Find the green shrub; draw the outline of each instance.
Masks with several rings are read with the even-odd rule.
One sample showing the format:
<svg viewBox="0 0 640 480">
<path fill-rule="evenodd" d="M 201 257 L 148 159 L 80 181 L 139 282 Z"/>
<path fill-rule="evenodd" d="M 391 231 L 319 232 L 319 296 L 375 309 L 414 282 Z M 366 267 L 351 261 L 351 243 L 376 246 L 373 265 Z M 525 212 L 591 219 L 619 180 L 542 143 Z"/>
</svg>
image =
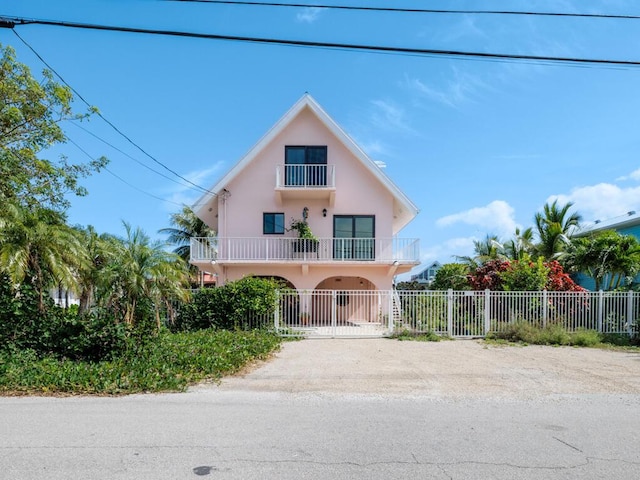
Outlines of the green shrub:
<svg viewBox="0 0 640 480">
<path fill-rule="evenodd" d="M 251 320 L 261 317 L 269 320 L 274 311 L 277 298 L 277 292 L 278 284 L 272 280 L 254 277 L 246 277 L 238 281 L 230 282 L 223 286 L 210 289 L 200 289 L 193 294 L 191 301 L 180 306 L 174 324 L 170 326 L 173 331 L 191 331 L 210 328 L 227 329 L 246 329 L 257 326 L 270 326 L 268 325 L 254 325 Z"/>
<path fill-rule="evenodd" d="M 96 361 L 107 358 L 124 350 L 127 331 L 122 324 L 107 311 L 97 311 L 87 315 L 79 316 L 77 307 L 73 306 L 68 309 L 63 309 L 54 305 L 52 299 L 46 298 L 43 313 L 38 308 L 38 295 L 34 288 L 27 283 L 22 283 L 18 289 L 14 289 L 9 283 L 7 277 L 0 277 L 0 350 L 28 350 L 39 356 L 53 356 L 59 358 L 78 359 Z"/>
<path fill-rule="evenodd" d="M 118 356 L 108 360 L 97 362 L 75 361 L 49 356 L 41 359 L 34 350 L 17 350 L 0 352 L 0 392 L 27 393 L 121 394 L 125 393 L 171 391 L 181 391 L 191 384 L 205 380 L 219 380 L 222 376 L 236 372 L 252 361 L 266 358 L 280 346 L 281 340 L 277 335 L 263 331 L 240 332 L 201 330 L 203 331 L 173 334 L 163 331 L 145 343 L 138 343 L 132 337 L 128 342 L 128 348 Z"/>
</svg>

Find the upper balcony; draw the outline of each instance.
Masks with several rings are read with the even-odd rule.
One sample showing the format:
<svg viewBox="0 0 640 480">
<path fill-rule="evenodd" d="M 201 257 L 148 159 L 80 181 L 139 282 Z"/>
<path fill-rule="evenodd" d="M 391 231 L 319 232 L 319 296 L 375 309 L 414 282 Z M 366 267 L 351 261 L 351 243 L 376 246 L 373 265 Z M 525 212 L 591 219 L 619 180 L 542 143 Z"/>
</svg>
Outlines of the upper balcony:
<svg viewBox="0 0 640 480">
<path fill-rule="evenodd" d="M 289 237 L 221 238 L 191 237 L 190 259 L 192 263 L 234 263 L 238 264 L 275 263 L 315 263 L 352 262 L 360 264 L 395 264 L 416 265 L 420 263 L 419 239 L 387 238 L 321 238 L 316 241 Z"/>
<path fill-rule="evenodd" d="M 329 205 L 333 206 L 335 195 L 335 165 L 329 164 L 281 164 L 276 166 L 276 184 L 275 189 L 279 203 L 286 199 L 325 199 L 329 201 Z"/>
</svg>

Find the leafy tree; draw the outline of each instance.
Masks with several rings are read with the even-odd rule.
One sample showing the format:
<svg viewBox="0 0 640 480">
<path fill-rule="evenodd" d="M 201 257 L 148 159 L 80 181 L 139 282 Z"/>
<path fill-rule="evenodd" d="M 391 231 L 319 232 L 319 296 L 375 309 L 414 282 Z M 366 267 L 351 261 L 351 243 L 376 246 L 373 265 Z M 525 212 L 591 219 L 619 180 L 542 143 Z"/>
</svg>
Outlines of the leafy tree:
<svg viewBox="0 0 640 480">
<path fill-rule="evenodd" d="M 446 290 L 450 289 L 455 290 L 468 290 L 471 288 L 468 280 L 468 276 L 470 272 L 468 265 L 459 263 L 449 263 L 441 266 L 441 267 L 436 273 L 431 289 L 436 290 Z"/>
<path fill-rule="evenodd" d="M 495 260 L 502 260 L 506 259 L 504 248 L 496 235 L 488 235 L 482 240 L 474 240 L 474 256 L 472 257 L 464 256 L 456 258 L 465 264 L 472 270 L 488 262 Z"/>
<path fill-rule="evenodd" d="M 584 272 L 594 279 L 596 290 L 604 289 L 609 290 L 618 288 L 625 283 L 629 283 L 640 271 L 640 244 L 636 238 L 630 235 L 623 235 L 617 232 L 610 230 L 595 233 L 585 237 L 575 238 L 569 247 L 563 260 L 571 272 Z"/>
<path fill-rule="evenodd" d="M 71 108 L 73 97 L 70 89 L 55 82 L 51 73 L 45 70 L 41 82 L 35 79 L 26 65 L 17 62 L 13 48 L 0 46 L 0 204 L 10 202 L 29 207 L 44 207 L 62 211 L 70 205 L 64 194 L 86 195 L 86 190 L 78 184 L 78 179 L 101 169 L 108 161 L 103 157 L 85 164 L 70 163 L 63 157 L 55 162 L 41 157 L 42 152 L 56 144 L 65 143 L 67 139 L 60 125 L 61 121 L 85 119 L 89 114 L 76 115 Z"/>
<path fill-rule="evenodd" d="M 536 253 L 541 256 L 546 260 L 553 260 L 560 256 L 570 242 L 570 237 L 572 230 L 579 226 L 581 216 L 576 213 L 568 214 L 569 209 L 573 206 L 572 201 L 561 207 L 558 204 L 556 199 L 552 204 L 545 204 L 543 208 L 543 213 L 539 212 L 535 214 L 534 219 L 539 241 L 536 247 Z"/>
</svg>

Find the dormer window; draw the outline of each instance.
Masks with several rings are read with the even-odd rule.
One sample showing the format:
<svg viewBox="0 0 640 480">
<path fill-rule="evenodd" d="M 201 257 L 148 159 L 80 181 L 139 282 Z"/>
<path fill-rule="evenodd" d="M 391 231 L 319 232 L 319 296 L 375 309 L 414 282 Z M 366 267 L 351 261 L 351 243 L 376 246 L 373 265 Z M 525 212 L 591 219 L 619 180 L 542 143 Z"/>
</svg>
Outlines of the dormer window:
<svg viewBox="0 0 640 480">
<path fill-rule="evenodd" d="M 327 182 L 327 146 L 285 146 L 285 184 L 288 186 L 326 186 Z"/>
</svg>

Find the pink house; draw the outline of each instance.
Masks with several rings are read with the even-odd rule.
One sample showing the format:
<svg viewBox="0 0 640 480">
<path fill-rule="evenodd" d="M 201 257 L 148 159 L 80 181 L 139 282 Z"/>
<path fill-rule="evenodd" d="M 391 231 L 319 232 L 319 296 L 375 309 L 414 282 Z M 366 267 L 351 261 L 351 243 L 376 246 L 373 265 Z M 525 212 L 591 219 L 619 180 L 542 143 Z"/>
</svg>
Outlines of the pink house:
<svg viewBox="0 0 640 480">
<path fill-rule="evenodd" d="M 282 278 L 290 287 L 300 290 L 391 290 L 395 275 L 406 272 L 419 263 L 419 240 L 397 238 L 398 232 L 414 218 L 419 211 L 408 198 L 329 116 L 311 96 L 305 94 L 266 134 L 262 139 L 195 204 L 194 212 L 218 234 L 216 238 L 193 238 L 191 242 L 191 263 L 208 272 L 214 273 L 220 285 L 250 275 Z M 315 239 L 298 239 L 298 231 L 290 229 L 293 220 L 309 226 Z"/>
</svg>

